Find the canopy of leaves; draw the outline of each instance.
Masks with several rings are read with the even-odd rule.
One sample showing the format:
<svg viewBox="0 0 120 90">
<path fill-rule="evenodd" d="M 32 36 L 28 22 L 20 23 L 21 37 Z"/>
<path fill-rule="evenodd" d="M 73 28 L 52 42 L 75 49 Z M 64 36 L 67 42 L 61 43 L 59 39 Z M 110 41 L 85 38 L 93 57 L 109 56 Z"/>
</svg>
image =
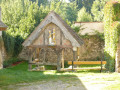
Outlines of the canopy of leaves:
<svg viewBox="0 0 120 90">
<path fill-rule="evenodd" d="M 92 21 L 92 17 L 87 11 L 86 13 L 86 8 L 84 7 L 78 11 L 78 15 L 77 20 L 79 22 L 85 22 Z"/>
<path fill-rule="evenodd" d="M 104 12 L 104 7 L 107 1 L 110 1 L 108 0 L 95 0 L 93 3 L 91 10 L 91 12 L 94 18 L 94 21 L 102 21 L 103 20 Z"/>
<path fill-rule="evenodd" d="M 87 11 L 87 12 L 91 12 L 91 7 L 93 3 L 93 1 L 96 1 L 94 0 L 68 0 L 71 2 L 76 2 L 76 3 L 78 7 L 78 9 L 82 9 L 80 8 L 85 7 Z"/>
</svg>

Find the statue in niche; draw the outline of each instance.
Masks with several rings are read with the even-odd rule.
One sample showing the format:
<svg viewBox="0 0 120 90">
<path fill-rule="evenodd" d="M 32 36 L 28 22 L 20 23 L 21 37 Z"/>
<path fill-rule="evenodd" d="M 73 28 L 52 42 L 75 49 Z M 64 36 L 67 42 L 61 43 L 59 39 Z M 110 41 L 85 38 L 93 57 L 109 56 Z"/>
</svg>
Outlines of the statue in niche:
<svg viewBox="0 0 120 90">
<path fill-rule="evenodd" d="M 49 30 L 49 45 L 56 45 L 55 36 L 55 29 L 51 30 Z"/>
</svg>

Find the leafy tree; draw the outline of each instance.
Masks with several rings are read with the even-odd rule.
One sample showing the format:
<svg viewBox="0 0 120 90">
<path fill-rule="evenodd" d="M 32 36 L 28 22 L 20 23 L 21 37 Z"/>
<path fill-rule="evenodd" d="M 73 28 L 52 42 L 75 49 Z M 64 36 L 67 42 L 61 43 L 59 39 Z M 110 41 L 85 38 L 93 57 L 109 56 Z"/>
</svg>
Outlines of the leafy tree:
<svg viewBox="0 0 120 90">
<path fill-rule="evenodd" d="M 39 7 L 37 2 L 33 2 L 28 0 L 10 0 L 6 1 L 3 1 L 1 5 L 2 7 L 2 20 L 3 20 L 6 25 L 7 23 L 8 29 L 4 35 L 3 37 L 9 39 L 3 39 L 5 40 L 5 44 L 7 44 L 14 50 L 9 49 L 11 50 L 8 49 L 8 52 L 14 51 L 16 52 L 10 53 L 14 55 L 19 53 L 20 51 L 19 49 L 21 48 L 21 43 L 24 42 L 22 41 L 28 37 L 28 36 L 34 29 L 40 21 L 40 14 Z M 13 38 L 14 38 L 14 40 L 10 39 Z M 9 43 L 9 42 L 13 42 L 14 43 Z M 7 47 L 5 48 L 8 48 L 8 46 L 6 45 Z M 9 36 L 4 36 L 7 35 Z M 18 53 L 16 53 L 17 51 Z"/>
<path fill-rule="evenodd" d="M 110 0 L 95 0 L 93 3 L 91 10 L 91 12 L 94 17 L 94 21 L 102 21 L 103 19 L 104 14 L 103 10 L 104 12 L 104 7 L 106 2 Z"/>
<path fill-rule="evenodd" d="M 85 22 L 92 21 L 92 18 L 91 13 L 90 15 L 87 11 L 86 13 L 86 8 L 84 7 L 78 11 L 78 15 L 77 20 L 79 22 Z"/>
<path fill-rule="evenodd" d="M 63 12 L 61 16 L 64 18 L 66 19 L 64 20 L 67 20 L 71 22 L 76 21 L 77 15 L 77 8 L 76 3 L 68 3 L 70 4 L 65 3 L 62 7 L 64 8 L 62 8 L 62 12 Z"/>
<path fill-rule="evenodd" d="M 48 14 L 47 13 L 53 10 L 54 11 L 59 14 L 62 18 L 63 19 L 69 24 L 71 24 L 71 22 L 75 21 L 77 17 L 77 8 L 76 3 L 67 3 L 60 1 L 58 2 L 57 0 L 57 2 L 53 0 L 53 1 L 50 2 L 50 5 L 45 6 L 43 5 L 40 6 L 40 10 L 41 16 L 42 14 L 41 20 L 45 18 L 44 17 Z"/>
<path fill-rule="evenodd" d="M 46 5 L 49 3 L 49 0 L 30 0 L 33 2 L 38 2 L 39 7 L 41 4 Z"/>
<path fill-rule="evenodd" d="M 76 2 L 76 3 L 78 7 L 78 9 L 82 9 L 80 8 L 85 7 L 87 11 L 87 12 L 91 12 L 91 7 L 93 3 L 93 1 L 96 1 L 94 0 L 68 0 L 71 2 Z"/>
</svg>

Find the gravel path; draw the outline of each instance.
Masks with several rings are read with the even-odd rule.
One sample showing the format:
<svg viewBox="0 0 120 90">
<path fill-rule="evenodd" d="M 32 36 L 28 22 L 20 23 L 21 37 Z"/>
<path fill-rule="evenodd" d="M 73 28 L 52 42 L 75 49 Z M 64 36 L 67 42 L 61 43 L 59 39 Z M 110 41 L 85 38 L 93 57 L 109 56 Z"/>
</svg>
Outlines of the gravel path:
<svg viewBox="0 0 120 90">
<path fill-rule="evenodd" d="M 103 90 L 104 87 L 109 86 L 113 84 L 117 83 L 117 81 L 106 81 L 101 79 L 99 80 L 94 79 L 96 80 L 93 79 L 98 77 L 98 78 L 101 76 L 85 76 L 83 77 L 77 77 L 77 79 L 76 81 L 76 77 L 72 77 L 75 79 L 67 80 L 68 79 L 64 80 L 61 80 L 59 79 L 55 81 L 56 80 L 46 81 L 42 81 L 30 83 L 23 83 L 15 85 L 11 85 L 4 87 L 3 88 L 5 89 L 0 88 L 0 90 Z"/>
<path fill-rule="evenodd" d="M 45 82 L 40 84 L 38 83 L 35 85 L 33 85 L 21 87 L 17 90 L 86 90 L 86 88 L 80 83 L 78 84 L 70 82 L 71 83 L 66 83 L 62 81 L 56 81 L 58 82 L 52 81 L 48 81 L 50 82 Z"/>
<path fill-rule="evenodd" d="M 70 81 L 72 82 L 65 82 L 58 80 L 60 81 L 47 81 L 49 82 L 45 81 L 32 83 L 28 83 L 13 85 L 11 85 L 5 89 L 8 90 L 9 87 L 9 90 L 87 90 L 84 86 L 83 84 L 78 81 L 74 82 Z M 2 89 L 0 89 L 0 90 L 4 90 Z"/>
</svg>

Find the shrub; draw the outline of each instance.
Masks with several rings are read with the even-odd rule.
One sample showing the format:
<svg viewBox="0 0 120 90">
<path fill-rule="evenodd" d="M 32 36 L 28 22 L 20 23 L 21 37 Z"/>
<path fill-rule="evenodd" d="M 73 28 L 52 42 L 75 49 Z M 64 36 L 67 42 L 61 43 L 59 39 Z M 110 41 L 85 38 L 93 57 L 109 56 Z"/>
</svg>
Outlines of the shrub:
<svg viewBox="0 0 120 90">
<path fill-rule="evenodd" d="M 18 59 L 19 58 L 11 58 L 9 59 L 4 61 L 3 64 L 4 69 L 5 68 L 10 66 L 15 63 L 22 60 Z"/>
</svg>

